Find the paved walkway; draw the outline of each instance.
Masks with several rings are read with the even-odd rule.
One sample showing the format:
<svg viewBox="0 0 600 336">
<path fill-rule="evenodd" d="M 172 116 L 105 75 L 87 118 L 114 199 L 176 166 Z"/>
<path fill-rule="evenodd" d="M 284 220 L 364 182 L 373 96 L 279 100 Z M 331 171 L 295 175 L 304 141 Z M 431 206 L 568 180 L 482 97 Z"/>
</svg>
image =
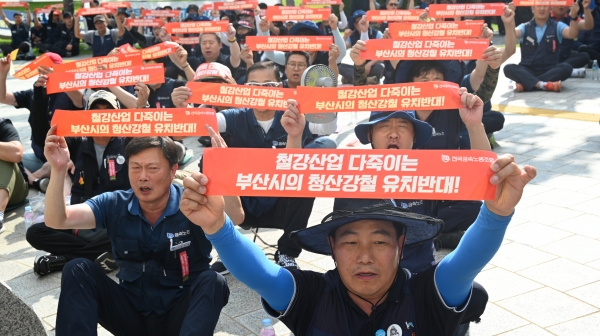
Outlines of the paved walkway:
<svg viewBox="0 0 600 336">
<path fill-rule="evenodd" d="M 477 279 L 488 291 L 490 299 L 481 323 L 472 327 L 469 335 L 597 335 L 600 328 L 600 197 L 600 130 L 598 122 L 600 111 L 600 83 L 592 81 L 589 77 L 584 79 L 571 79 L 565 82 L 561 93 L 534 92 L 516 94 L 514 98 L 508 98 L 506 79 L 502 77 L 492 102 L 507 112 L 505 129 L 495 135 L 499 145 L 495 152 L 514 154 L 519 164 L 532 164 L 538 168 L 539 175 L 527 188 L 499 252 Z M 38 278 L 32 272 L 33 258 L 40 253 L 26 243 L 22 209 L 7 214 L 5 226 L 8 230 L 0 236 L 0 281 L 6 282 L 18 296 L 31 306 L 42 320 L 50 335 L 54 335 L 57 304 L 60 290 L 60 273 Z M 258 296 L 229 275 L 231 294 L 228 306 L 224 308 L 216 330 L 218 335 L 250 335 L 259 333 L 261 320 L 267 316 L 261 309 Z M 28 111 L 1 106 L 0 116 L 11 119 L 19 131 L 25 147 L 29 148 L 30 129 L 27 123 Z M 302 269 L 324 271 L 334 267 L 331 258 L 303 252 L 298 260 Z M 319 198 L 315 203 L 310 225 L 316 225 L 332 209 L 333 199 Z M 336 137 L 341 146 L 354 141 L 352 126 L 345 126 Z M 191 139 L 185 143 L 196 154 L 187 169 L 195 169 L 202 149 Z M 34 81 L 11 80 L 8 85 L 9 90 L 21 90 L 30 87 Z M 272 230 L 260 234 L 268 242 L 275 243 L 282 231 Z M 286 335 L 290 331 L 281 323 L 275 323 L 277 335 Z M 351 114 L 341 114 L 339 125 L 349 124 Z M 358 121 L 367 118 L 369 113 L 358 113 Z M 99 335 L 110 334 L 99 327 Z M 30 191 L 30 198 L 38 193 Z"/>
</svg>

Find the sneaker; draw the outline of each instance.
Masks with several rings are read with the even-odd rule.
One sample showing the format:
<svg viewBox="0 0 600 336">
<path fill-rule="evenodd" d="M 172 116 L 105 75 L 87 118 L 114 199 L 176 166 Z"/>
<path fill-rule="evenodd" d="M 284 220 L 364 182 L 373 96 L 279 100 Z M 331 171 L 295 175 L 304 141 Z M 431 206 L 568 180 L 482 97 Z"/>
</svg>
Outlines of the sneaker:
<svg viewBox="0 0 600 336">
<path fill-rule="evenodd" d="M 36 189 L 45 194 L 49 184 L 49 178 L 42 178 L 34 181 L 33 180 L 32 186 Z"/>
<path fill-rule="evenodd" d="M 545 89 L 547 91 L 561 92 L 562 85 L 561 81 L 556 81 L 558 82 L 547 82 Z"/>
<path fill-rule="evenodd" d="M 299 269 L 299 268 L 294 258 L 285 254 L 283 254 L 278 251 L 275 254 L 274 259 L 275 257 L 275 262 L 280 266 L 284 268 L 291 269 Z"/>
<path fill-rule="evenodd" d="M 434 244 L 437 251 L 443 248 L 452 249 L 456 248 L 464 234 L 464 231 L 458 230 L 460 231 L 455 231 L 448 233 L 443 233 L 434 239 Z"/>
<path fill-rule="evenodd" d="M 58 256 L 49 254 L 47 255 L 40 255 L 35 258 L 34 263 L 34 274 L 38 276 L 42 276 L 50 274 L 52 272 L 58 271 L 62 271 L 63 268 L 67 261 L 64 256 Z"/>
<path fill-rule="evenodd" d="M 225 266 L 219 257 L 218 257 L 216 261 L 210 266 L 211 270 L 212 270 L 222 275 L 225 275 L 230 273 L 228 269 Z"/>
<path fill-rule="evenodd" d="M 518 92 L 524 92 L 525 90 L 522 84 L 520 83 L 516 83 L 516 87 Z"/>
<path fill-rule="evenodd" d="M 3 221 L 0 221 L 0 233 L 4 232 L 5 231 L 5 227 L 3 225 Z"/>
<path fill-rule="evenodd" d="M 581 68 L 577 69 L 573 69 L 571 76 L 573 78 L 585 78 L 586 76 L 586 69 L 584 68 Z"/>
<path fill-rule="evenodd" d="M 114 258 L 113 254 L 110 252 L 106 252 L 98 256 L 94 262 L 94 263 L 102 269 L 107 274 L 117 269 L 118 267 Z"/>
</svg>

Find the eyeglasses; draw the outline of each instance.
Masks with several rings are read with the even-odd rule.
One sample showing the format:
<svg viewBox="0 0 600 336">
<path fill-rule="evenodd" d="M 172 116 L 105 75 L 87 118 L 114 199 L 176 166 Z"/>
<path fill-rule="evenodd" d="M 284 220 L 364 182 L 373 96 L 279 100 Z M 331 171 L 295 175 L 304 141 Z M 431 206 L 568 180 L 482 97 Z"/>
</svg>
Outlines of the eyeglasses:
<svg viewBox="0 0 600 336">
<path fill-rule="evenodd" d="M 299 69 L 306 68 L 307 66 L 307 64 L 303 63 L 289 63 L 286 65 L 293 69 Z"/>
<path fill-rule="evenodd" d="M 266 82 L 262 83 L 254 82 L 248 82 L 244 84 L 248 86 L 271 87 L 277 87 L 281 84 L 278 82 Z"/>
</svg>

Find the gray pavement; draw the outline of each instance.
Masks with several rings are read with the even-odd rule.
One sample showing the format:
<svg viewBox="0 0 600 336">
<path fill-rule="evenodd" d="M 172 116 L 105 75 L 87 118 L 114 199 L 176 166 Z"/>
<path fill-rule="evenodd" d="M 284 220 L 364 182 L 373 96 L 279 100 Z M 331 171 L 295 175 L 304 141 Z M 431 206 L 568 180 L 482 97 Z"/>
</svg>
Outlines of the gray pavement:
<svg viewBox="0 0 600 336">
<path fill-rule="evenodd" d="M 471 326 L 470 335 L 598 335 L 600 328 L 600 199 L 600 116 L 590 123 L 589 115 L 600 114 L 600 83 L 591 80 L 589 75 L 583 79 L 568 79 L 561 93 L 536 92 L 516 94 L 514 98 L 508 98 L 507 80 L 502 76 L 492 102 L 516 113 L 506 113 L 505 129 L 496 134 L 497 154 L 512 153 L 520 164 L 531 164 L 538 168 L 538 177 L 529 185 L 510 225 L 501 249 L 477 279 L 488 291 L 490 299 L 481 323 Z M 22 208 L 7 214 L 5 225 L 8 231 L 0 235 L 0 280 L 8 284 L 39 316 L 50 335 L 54 335 L 57 304 L 60 291 L 60 272 L 39 279 L 32 272 L 33 258 L 41 252 L 30 247 L 24 236 L 23 212 Z M 229 303 L 223 310 L 216 331 L 218 335 L 258 335 L 261 320 L 267 316 L 261 309 L 258 296 L 228 274 L 231 293 Z M 19 131 L 25 148 L 29 148 L 30 129 L 27 123 L 28 111 L 2 105 L 0 116 L 11 119 Z M 303 252 L 298 261 L 303 270 L 325 271 L 335 267 L 329 257 Z M 354 143 L 350 113 L 339 116 L 339 125 L 347 125 L 335 136 L 341 146 Z M 332 209 L 333 199 L 318 198 L 308 225 L 315 225 Z M 196 169 L 202 149 L 193 138 L 185 142 L 195 155 L 187 168 Z M 10 79 L 7 87 L 13 91 L 29 88 L 33 82 Z M 268 242 L 275 244 L 282 231 L 267 230 L 259 235 Z M 543 110 L 570 112 L 567 119 L 544 116 Z M 287 335 L 290 331 L 281 323 L 274 320 L 277 335 Z M 359 112 L 358 120 L 365 120 L 369 113 Z M 110 334 L 99 327 L 99 335 Z M 443 251 L 437 256 L 441 258 L 449 251 Z M 38 193 L 30 191 L 30 198 Z M 243 231 L 250 238 L 252 233 Z"/>
</svg>

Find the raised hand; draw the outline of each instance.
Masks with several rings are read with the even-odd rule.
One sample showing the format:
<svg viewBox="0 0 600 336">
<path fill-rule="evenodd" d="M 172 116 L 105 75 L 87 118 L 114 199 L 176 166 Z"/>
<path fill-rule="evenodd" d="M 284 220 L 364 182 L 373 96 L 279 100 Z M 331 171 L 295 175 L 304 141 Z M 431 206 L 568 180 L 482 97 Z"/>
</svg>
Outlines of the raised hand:
<svg viewBox="0 0 600 336">
<path fill-rule="evenodd" d="M 302 136 L 306 124 L 305 115 L 299 112 L 298 105 L 298 101 L 289 98 L 288 102 L 288 106 L 283 115 L 281 119 L 281 123 L 289 137 L 293 138 L 297 138 Z"/>
<path fill-rule="evenodd" d="M 44 154 L 48 162 L 53 170 L 60 171 L 66 171 L 70 160 L 69 150 L 64 137 L 56 135 L 57 126 L 55 125 L 50 128 L 47 134 L 44 150 Z"/>
<path fill-rule="evenodd" d="M 459 93 L 461 97 L 461 103 L 463 107 L 459 108 L 459 113 L 461 118 L 463 122 L 467 128 L 472 127 L 478 126 L 482 124 L 483 108 L 483 102 L 478 96 L 468 93 L 466 88 L 460 88 Z"/>
<path fill-rule="evenodd" d="M 489 168 L 495 173 L 490 179 L 490 183 L 497 186 L 497 190 L 495 199 L 490 201 L 485 201 L 487 208 L 494 213 L 498 215 L 505 216 L 511 215 L 522 196 L 525 185 L 535 178 L 537 174 L 535 167 L 526 165 L 522 171 L 518 166 L 513 156 L 509 154 L 505 154 L 494 161 Z"/>
<path fill-rule="evenodd" d="M 357 42 L 352 48 L 350 52 L 350 56 L 355 65 L 359 66 L 363 64 L 367 61 L 365 60 L 360 58 L 360 52 L 366 50 L 366 44 L 364 41 L 358 40 Z"/>
<path fill-rule="evenodd" d="M 191 176 L 187 177 L 183 180 L 184 190 L 180 203 L 180 211 L 193 223 L 201 227 L 206 234 L 214 234 L 222 227 L 225 221 L 225 214 L 224 210 L 225 204 L 223 196 L 206 196 L 208 180 L 205 175 L 194 171 Z"/>
</svg>

